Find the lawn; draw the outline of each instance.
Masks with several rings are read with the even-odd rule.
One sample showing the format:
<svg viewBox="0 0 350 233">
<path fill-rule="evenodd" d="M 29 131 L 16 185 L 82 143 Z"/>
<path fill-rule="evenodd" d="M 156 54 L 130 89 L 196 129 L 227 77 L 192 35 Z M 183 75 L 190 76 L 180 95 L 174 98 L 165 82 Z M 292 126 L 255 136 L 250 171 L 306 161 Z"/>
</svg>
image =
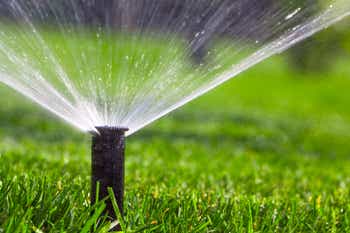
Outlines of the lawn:
<svg viewBox="0 0 350 233">
<path fill-rule="evenodd" d="M 208 94 L 198 99 L 128 138 L 126 156 L 125 231 L 130 232 L 350 232 L 350 110 L 349 105 L 350 63 L 341 62 L 328 74 L 304 74 L 291 71 L 284 57 L 275 57 L 255 67 Z M 97 232 L 107 232 L 108 222 L 93 214 L 89 205 L 90 173 L 90 137 L 71 128 L 7 88 L 1 86 L 0 116 L 0 233 L 45 232 L 90 232 L 91 227 Z M 100 203 L 93 208 L 100 210 L 104 205 Z"/>
</svg>

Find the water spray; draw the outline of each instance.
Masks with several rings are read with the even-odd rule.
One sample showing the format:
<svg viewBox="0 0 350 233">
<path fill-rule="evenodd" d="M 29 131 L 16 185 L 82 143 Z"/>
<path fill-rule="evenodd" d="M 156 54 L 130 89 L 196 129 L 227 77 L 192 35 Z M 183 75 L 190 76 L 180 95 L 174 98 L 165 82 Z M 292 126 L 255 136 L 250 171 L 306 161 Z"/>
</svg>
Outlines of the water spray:
<svg viewBox="0 0 350 233">
<path fill-rule="evenodd" d="M 125 133 L 129 129 L 121 127 L 113 127 L 105 126 L 103 127 L 96 127 L 98 132 L 94 132 L 92 138 L 92 155 L 91 196 L 91 202 L 92 204 L 109 196 L 108 188 L 112 188 L 121 216 L 123 215 L 124 180 L 124 163 L 125 141 Z M 105 214 L 112 219 L 117 219 L 111 200 L 109 198 L 106 202 Z"/>
</svg>

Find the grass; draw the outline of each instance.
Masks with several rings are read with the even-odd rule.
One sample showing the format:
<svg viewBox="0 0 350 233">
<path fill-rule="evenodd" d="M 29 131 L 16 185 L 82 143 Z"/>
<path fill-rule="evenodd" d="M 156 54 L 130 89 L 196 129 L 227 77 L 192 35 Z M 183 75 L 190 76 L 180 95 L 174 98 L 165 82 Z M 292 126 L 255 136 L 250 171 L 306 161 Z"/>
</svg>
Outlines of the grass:
<svg viewBox="0 0 350 233">
<path fill-rule="evenodd" d="M 329 74 L 298 74 L 288 69 L 286 61 L 279 57 L 262 64 L 129 138 L 127 142 L 125 220 L 127 232 L 350 232 L 350 160 L 349 156 L 350 122 L 349 96 L 350 76 L 349 63 L 340 64 Z M 106 232 L 109 225 L 107 220 L 92 213 L 89 203 L 90 176 L 89 136 L 80 133 L 51 117 L 34 105 L 5 88 L 1 88 L 0 113 L 0 233 L 31 232 L 89 232 L 93 228 L 95 232 Z M 92 207 L 102 211 L 103 202 Z"/>
</svg>

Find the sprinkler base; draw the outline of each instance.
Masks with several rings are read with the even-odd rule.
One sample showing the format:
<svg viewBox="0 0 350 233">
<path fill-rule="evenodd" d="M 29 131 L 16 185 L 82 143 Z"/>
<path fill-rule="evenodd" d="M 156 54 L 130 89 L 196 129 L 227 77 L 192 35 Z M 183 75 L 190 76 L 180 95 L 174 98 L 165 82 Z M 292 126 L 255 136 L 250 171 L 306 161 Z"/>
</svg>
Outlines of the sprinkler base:
<svg viewBox="0 0 350 233">
<path fill-rule="evenodd" d="M 99 200 L 101 200 L 109 196 L 108 188 L 112 188 L 121 216 L 123 216 L 124 179 L 124 163 L 125 141 L 125 133 L 128 129 L 127 128 L 111 127 L 105 126 L 107 127 L 96 127 L 98 132 L 93 132 L 92 143 L 92 156 L 91 197 L 91 204 L 95 204 Z M 109 198 L 106 202 L 105 214 L 112 220 L 117 219 L 111 200 Z M 119 230 L 120 226 L 117 227 Z"/>
</svg>

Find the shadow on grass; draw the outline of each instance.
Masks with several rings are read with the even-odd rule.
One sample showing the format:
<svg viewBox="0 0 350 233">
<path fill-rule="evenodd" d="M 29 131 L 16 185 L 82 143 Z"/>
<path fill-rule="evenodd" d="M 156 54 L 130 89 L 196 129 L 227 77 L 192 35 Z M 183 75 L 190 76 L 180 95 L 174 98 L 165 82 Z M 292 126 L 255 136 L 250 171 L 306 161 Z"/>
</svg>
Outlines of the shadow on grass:
<svg viewBox="0 0 350 233">
<path fill-rule="evenodd" d="M 231 144 L 235 147 L 255 151 L 259 153 L 293 153 L 324 154 L 333 154 L 342 153 L 341 143 L 343 139 L 327 133 L 317 133 L 316 137 L 314 132 L 318 130 L 311 120 L 305 120 L 301 121 L 297 119 L 283 117 L 273 118 L 249 113 L 233 112 L 205 112 L 188 112 L 182 111 L 175 114 L 172 114 L 155 125 L 141 131 L 130 138 L 129 140 L 144 141 L 150 144 L 152 140 L 175 141 L 181 140 L 188 142 L 218 147 L 224 144 Z M 45 143 L 59 143 L 67 141 L 78 143 L 86 140 L 86 135 L 81 133 L 59 120 L 49 116 L 45 111 L 35 106 L 25 103 L 18 105 L 10 105 L 0 109 L 0 137 L 5 137 L 17 140 L 36 140 Z"/>
<path fill-rule="evenodd" d="M 177 141 L 182 140 L 189 143 L 191 142 L 206 145 L 211 145 L 220 148 L 220 145 L 226 144 L 231 145 L 236 148 L 242 148 L 259 153 L 273 153 L 282 154 L 297 153 L 321 156 L 321 155 L 332 156 L 345 153 L 341 147 L 344 140 L 328 132 L 321 132 L 317 125 L 311 120 L 304 120 L 282 117 L 274 118 L 236 112 L 228 113 L 188 113 L 183 112 L 172 115 L 162 127 L 152 127 L 142 131 L 135 136 L 136 140 L 147 141 L 160 139 L 170 141 Z"/>
<path fill-rule="evenodd" d="M 42 141 L 48 143 L 52 143 L 66 141 L 74 141 L 78 142 L 83 140 L 84 135 L 58 119 L 56 119 L 48 114 L 41 110 L 37 107 L 32 107 L 18 106 L 20 107 L 0 108 L 0 137 L 4 137 L 11 138 L 18 140 L 27 140 L 25 139 Z"/>
</svg>

